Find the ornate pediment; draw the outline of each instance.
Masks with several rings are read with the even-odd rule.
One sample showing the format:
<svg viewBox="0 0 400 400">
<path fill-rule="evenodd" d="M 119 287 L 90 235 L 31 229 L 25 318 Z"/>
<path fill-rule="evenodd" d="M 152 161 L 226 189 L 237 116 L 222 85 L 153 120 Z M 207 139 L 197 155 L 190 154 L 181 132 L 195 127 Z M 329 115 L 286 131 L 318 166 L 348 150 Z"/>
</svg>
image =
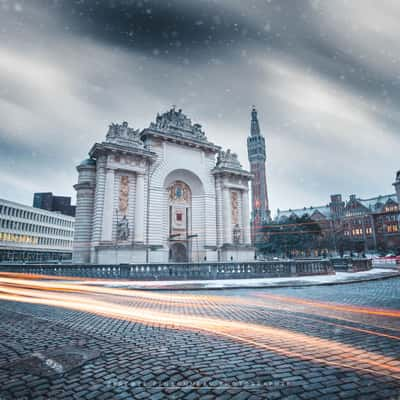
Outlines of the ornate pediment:
<svg viewBox="0 0 400 400">
<path fill-rule="evenodd" d="M 157 114 L 156 121 L 151 123 L 149 128 L 165 133 L 172 135 L 203 141 L 208 141 L 204 133 L 200 124 L 192 124 L 191 119 L 184 114 L 181 109 L 177 110 L 173 106 L 170 110 L 162 114 Z"/>
<path fill-rule="evenodd" d="M 106 137 L 106 142 L 111 143 L 132 147 L 138 147 L 143 148 L 144 144 L 140 138 L 140 134 L 139 130 L 136 130 L 128 126 L 128 122 L 125 121 L 121 124 L 112 123 L 109 127 Z"/>
<path fill-rule="evenodd" d="M 242 166 L 239 161 L 236 153 L 232 153 L 230 149 L 226 150 L 228 151 L 221 151 L 218 153 L 217 164 L 216 163 L 217 168 L 242 169 Z"/>
</svg>

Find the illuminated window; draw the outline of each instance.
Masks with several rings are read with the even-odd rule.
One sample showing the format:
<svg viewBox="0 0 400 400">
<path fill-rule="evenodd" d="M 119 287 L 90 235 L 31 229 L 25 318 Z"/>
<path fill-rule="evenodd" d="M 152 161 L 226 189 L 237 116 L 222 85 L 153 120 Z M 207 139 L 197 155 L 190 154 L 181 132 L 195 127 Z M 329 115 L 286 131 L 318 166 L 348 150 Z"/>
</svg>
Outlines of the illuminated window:
<svg viewBox="0 0 400 400">
<path fill-rule="evenodd" d="M 389 224 L 391 225 L 387 225 L 386 228 L 387 232 L 390 233 L 398 232 L 398 225 L 396 224 Z"/>
</svg>

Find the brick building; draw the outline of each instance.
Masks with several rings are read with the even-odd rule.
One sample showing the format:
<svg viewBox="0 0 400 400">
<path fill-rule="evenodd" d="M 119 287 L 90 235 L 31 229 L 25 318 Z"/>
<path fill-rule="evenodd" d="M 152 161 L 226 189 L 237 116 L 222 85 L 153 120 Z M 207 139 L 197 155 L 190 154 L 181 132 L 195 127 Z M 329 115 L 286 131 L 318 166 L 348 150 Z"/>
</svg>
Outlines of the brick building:
<svg viewBox="0 0 400 400">
<path fill-rule="evenodd" d="M 321 236 L 311 252 L 315 254 L 336 251 L 340 253 L 347 251 L 365 252 L 376 251 L 383 253 L 392 251 L 400 254 L 400 234 L 399 230 L 400 212 L 400 170 L 393 185 L 397 193 L 382 195 L 366 199 L 360 198 L 353 194 L 345 202 L 340 194 L 331 195 L 329 205 L 298 209 L 278 210 L 275 223 L 282 224 L 291 218 L 300 217 L 307 215 L 319 224 L 322 232 Z"/>
</svg>

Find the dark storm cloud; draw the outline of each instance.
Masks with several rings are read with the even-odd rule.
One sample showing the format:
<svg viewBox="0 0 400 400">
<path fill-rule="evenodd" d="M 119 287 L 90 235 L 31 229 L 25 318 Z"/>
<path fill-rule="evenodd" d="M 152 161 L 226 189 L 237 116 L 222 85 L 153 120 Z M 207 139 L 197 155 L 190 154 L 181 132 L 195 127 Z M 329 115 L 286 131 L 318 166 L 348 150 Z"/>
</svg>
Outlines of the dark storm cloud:
<svg viewBox="0 0 400 400">
<path fill-rule="evenodd" d="M 86 155 L 92 143 L 103 139 L 108 123 L 127 120 L 137 128 L 145 127 L 158 111 L 163 111 L 171 104 L 177 104 L 195 121 L 203 124 L 210 140 L 237 151 L 242 162 L 246 166 L 245 140 L 249 129 L 249 108 L 254 102 L 259 110 L 261 125 L 268 144 L 268 173 L 272 208 L 293 207 L 327 202 L 330 192 L 358 193 L 365 196 L 391 191 L 390 182 L 397 166 L 400 93 L 398 26 L 400 6 L 388 0 L 377 3 L 371 0 L 357 1 L 221 0 L 147 0 L 140 1 L 92 0 L 0 0 L 0 115 L 3 121 L 0 136 L 0 183 L 9 198 L 29 202 L 32 190 L 50 190 L 71 193 L 76 177 L 75 164 Z"/>
<path fill-rule="evenodd" d="M 196 1 L 180 0 L 105 0 L 99 1 L 39 0 L 41 5 L 57 18 L 56 26 L 70 33 L 91 38 L 97 41 L 106 43 L 113 46 L 120 46 L 133 50 L 138 50 L 149 55 L 161 55 L 170 61 L 179 60 L 179 56 L 192 56 L 199 62 L 205 61 L 213 54 L 227 54 L 241 44 L 247 44 L 257 41 L 261 45 L 266 47 L 291 47 L 290 41 L 296 40 L 296 30 L 307 24 L 306 20 L 298 18 L 308 6 L 287 0 L 282 0 L 278 3 L 260 0 L 250 0 L 243 2 L 236 0 L 200 0 Z M 204 57 L 205 52 L 209 57 Z"/>
<path fill-rule="evenodd" d="M 243 17 L 238 10 L 233 10 L 223 5 L 223 2 L 207 1 L 194 2 L 179 0 L 169 0 L 127 1 L 123 1 L 77 2 L 64 1 L 52 3 L 55 10 L 68 25 L 70 30 L 75 33 L 89 35 L 97 40 L 102 40 L 112 45 L 116 45 L 151 53 L 158 51 L 164 55 L 169 56 L 190 54 L 199 55 L 199 51 L 204 51 L 219 47 L 224 47 L 235 42 L 248 40 L 256 36 L 257 32 L 251 24 L 245 22 Z"/>
<path fill-rule="evenodd" d="M 372 70 L 354 54 L 349 54 L 327 39 L 325 35 L 317 35 L 318 10 L 313 9 L 313 2 L 299 2 L 285 1 L 273 2 L 254 0 L 240 3 L 234 0 L 228 1 L 147 0 L 95 1 L 55 1 L 45 0 L 42 4 L 57 14 L 63 24 L 71 33 L 82 36 L 87 35 L 95 40 L 140 51 L 151 56 L 162 56 L 170 61 L 181 62 L 181 58 L 192 57 L 198 62 L 209 62 L 211 56 L 228 57 L 235 48 L 247 45 L 262 50 L 274 49 L 281 52 L 287 52 L 299 62 L 310 65 L 315 73 L 340 83 L 340 79 L 345 80 L 342 84 L 362 96 L 366 96 L 380 101 L 382 97 L 387 95 L 383 89 L 396 83 L 400 86 L 400 80 Z M 400 90 L 392 94 L 392 101 L 400 101 Z M 251 85 L 251 77 L 247 77 Z"/>
</svg>

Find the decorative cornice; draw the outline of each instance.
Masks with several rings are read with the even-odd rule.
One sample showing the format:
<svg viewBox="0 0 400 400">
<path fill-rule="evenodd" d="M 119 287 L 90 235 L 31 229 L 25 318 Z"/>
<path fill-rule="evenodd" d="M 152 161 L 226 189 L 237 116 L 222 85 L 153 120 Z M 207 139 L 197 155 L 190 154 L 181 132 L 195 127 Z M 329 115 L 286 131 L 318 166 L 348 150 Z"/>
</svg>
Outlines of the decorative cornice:
<svg viewBox="0 0 400 400">
<path fill-rule="evenodd" d="M 196 140 L 195 138 L 192 138 L 165 133 L 159 131 L 151 128 L 147 128 L 142 131 L 141 137 L 144 141 L 146 137 L 152 137 L 171 142 L 172 143 L 183 144 L 189 147 L 199 148 L 214 153 L 220 152 L 221 147 L 216 145 L 212 142 Z"/>
<path fill-rule="evenodd" d="M 239 190 L 247 192 L 249 191 L 249 189 L 247 185 L 235 184 L 229 183 L 225 183 L 225 181 L 222 185 L 223 189 L 232 189 Z"/>
<path fill-rule="evenodd" d="M 211 171 L 213 175 L 220 176 L 218 175 L 233 176 L 238 176 L 250 180 L 253 178 L 253 174 L 243 169 L 240 169 L 242 170 L 226 168 L 216 167 Z"/>
<path fill-rule="evenodd" d="M 94 190 L 95 186 L 93 183 L 89 182 L 84 182 L 80 183 L 73 185 L 74 189 L 78 191 L 79 190 L 87 189 L 88 190 Z"/>
<path fill-rule="evenodd" d="M 76 168 L 79 173 L 82 170 L 89 169 L 87 170 L 92 170 L 96 169 L 96 164 L 79 164 Z"/>
<path fill-rule="evenodd" d="M 95 143 L 89 152 L 90 157 L 96 158 L 101 155 L 105 155 L 111 152 L 117 152 L 121 154 L 139 155 L 150 160 L 151 162 L 156 160 L 157 154 L 144 148 L 136 148 L 114 143 L 103 142 L 101 143 Z"/>
</svg>

